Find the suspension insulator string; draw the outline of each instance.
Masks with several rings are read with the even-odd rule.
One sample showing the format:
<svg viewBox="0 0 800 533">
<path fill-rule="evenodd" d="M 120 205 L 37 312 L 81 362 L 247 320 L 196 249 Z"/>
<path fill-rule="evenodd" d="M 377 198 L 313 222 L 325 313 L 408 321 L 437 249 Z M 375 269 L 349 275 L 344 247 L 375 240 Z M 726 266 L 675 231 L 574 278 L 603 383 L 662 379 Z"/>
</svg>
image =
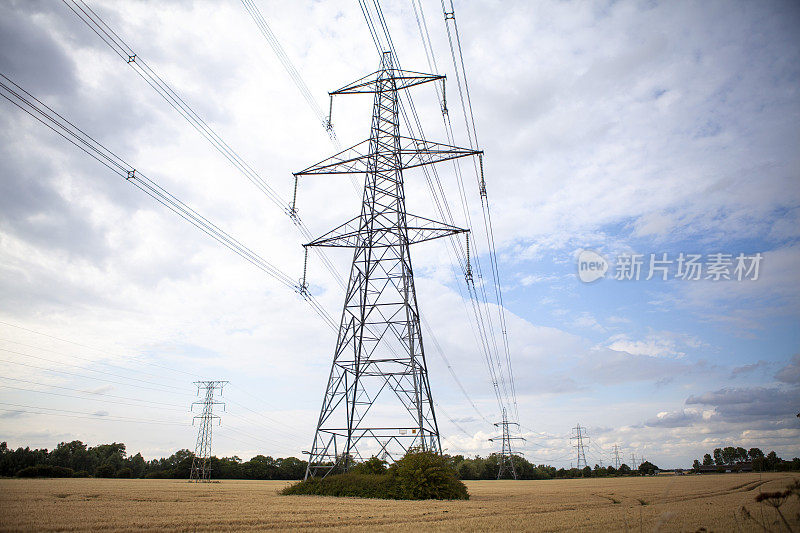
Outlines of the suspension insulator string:
<svg viewBox="0 0 800 533">
<path fill-rule="evenodd" d="M 466 236 L 466 279 L 468 283 L 473 283 L 473 276 L 471 268 L 470 249 L 470 234 L 468 230 L 465 234 Z"/>
<path fill-rule="evenodd" d="M 300 285 L 299 290 L 300 294 L 304 296 L 308 295 L 308 287 L 306 279 L 307 274 L 308 252 L 308 247 L 304 245 L 304 255 L 303 276 Z"/>
<path fill-rule="evenodd" d="M 480 186 L 479 191 L 481 197 L 486 198 L 487 194 L 484 176 L 483 155 L 479 153 L 480 179 Z"/>
<path fill-rule="evenodd" d="M 297 196 L 298 180 L 298 176 L 294 174 L 294 187 L 292 201 L 290 207 L 289 214 L 292 219 L 296 221 L 297 217 L 296 200 Z"/>
</svg>

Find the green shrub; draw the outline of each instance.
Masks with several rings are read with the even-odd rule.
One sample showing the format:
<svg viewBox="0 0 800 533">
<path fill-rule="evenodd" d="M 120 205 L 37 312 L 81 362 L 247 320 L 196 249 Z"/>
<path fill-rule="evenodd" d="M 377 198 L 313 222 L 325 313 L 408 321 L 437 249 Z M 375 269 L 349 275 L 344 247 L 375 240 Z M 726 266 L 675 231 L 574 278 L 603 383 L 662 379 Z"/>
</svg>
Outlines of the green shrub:
<svg viewBox="0 0 800 533">
<path fill-rule="evenodd" d="M 396 479 L 392 476 L 385 474 L 381 475 L 369 474 L 346 473 L 333 475 L 323 478 L 311 478 L 285 488 L 281 493 L 285 495 L 320 495 L 344 497 L 353 497 L 391 499 L 402 499 L 399 494 Z"/>
<path fill-rule="evenodd" d="M 129 467 L 124 467 L 117 472 L 116 475 L 117 478 L 131 478 L 132 476 L 132 471 Z"/>
<path fill-rule="evenodd" d="M 381 475 L 387 473 L 387 462 L 376 457 L 372 457 L 366 461 L 356 464 L 351 470 L 351 472 L 361 474 Z"/>
<path fill-rule="evenodd" d="M 116 472 L 113 466 L 109 464 L 104 464 L 96 468 L 95 473 L 95 477 L 106 478 L 110 478 L 115 476 Z"/>
<path fill-rule="evenodd" d="M 468 499 L 469 495 L 465 486 L 457 477 L 455 470 L 444 457 L 432 452 L 411 450 L 399 461 L 386 470 L 384 461 L 374 458 L 355 466 L 351 472 L 331 475 L 324 478 L 311 478 L 287 487 L 280 492 L 285 495 L 323 495 L 328 496 L 418 500 L 425 499 Z"/>
<path fill-rule="evenodd" d="M 54 478 L 73 477 L 73 470 L 69 468 L 57 466 L 38 464 L 38 465 L 27 467 L 17 472 L 15 476 L 28 478 L 39 477 L 49 477 Z"/>
<path fill-rule="evenodd" d="M 405 499 L 468 499 L 469 497 L 466 487 L 457 477 L 457 472 L 444 456 L 430 451 L 423 451 L 411 450 L 389 469 L 397 477 L 401 492 Z"/>
</svg>

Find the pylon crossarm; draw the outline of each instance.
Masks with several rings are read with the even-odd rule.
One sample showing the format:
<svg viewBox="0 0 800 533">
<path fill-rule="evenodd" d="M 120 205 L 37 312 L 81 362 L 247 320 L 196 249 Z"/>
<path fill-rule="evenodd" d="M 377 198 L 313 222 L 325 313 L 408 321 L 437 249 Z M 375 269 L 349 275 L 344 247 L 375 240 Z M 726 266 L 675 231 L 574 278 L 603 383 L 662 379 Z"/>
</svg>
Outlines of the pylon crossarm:
<svg viewBox="0 0 800 533">
<path fill-rule="evenodd" d="M 397 155 L 393 147 L 387 147 L 374 153 L 369 154 L 370 140 L 368 139 L 294 174 L 294 176 L 336 174 L 358 174 L 370 171 L 369 165 L 376 157 L 386 157 L 390 162 Z M 463 157 L 479 155 L 484 152 L 478 150 L 474 150 L 431 141 L 399 136 L 400 143 L 399 158 L 400 166 L 382 168 L 383 171 L 399 170 L 413 168 L 424 165 L 437 163 Z"/>
<path fill-rule="evenodd" d="M 405 137 L 400 137 L 401 147 L 400 155 L 403 169 L 413 168 L 424 165 L 437 163 L 463 157 L 481 155 L 484 151 L 464 148 L 451 145 L 424 140 Z"/>
<path fill-rule="evenodd" d="M 371 246 L 376 248 L 396 246 L 397 227 L 377 228 L 360 228 L 361 217 L 355 217 L 315 240 L 303 246 L 308 247 L 347 247 L 351 248 L 362 246 L 366 241 L 368 237 L 372 239 Z M 470 231 L 468 230 L 423 217 L 409 214 L 406 218 L 408 233 L 408 244 L 414 244 Z"/>
<path fill-rule="evenodd" d="M 437 75 L 397 69 L 393 69 L 385 71 L 377 71 L 367 75 L 341 88 L 329 93 L 330 95 L 353 94 L 366 94 L 385 91 L 386 80 L 390 79 L 394 80 L 396 90 L 406 89 L 414 86 L 433 81 L 446 79 L 445 75 Z M 386 77 L 386 73 L 391 74 Z"/>
</svg>

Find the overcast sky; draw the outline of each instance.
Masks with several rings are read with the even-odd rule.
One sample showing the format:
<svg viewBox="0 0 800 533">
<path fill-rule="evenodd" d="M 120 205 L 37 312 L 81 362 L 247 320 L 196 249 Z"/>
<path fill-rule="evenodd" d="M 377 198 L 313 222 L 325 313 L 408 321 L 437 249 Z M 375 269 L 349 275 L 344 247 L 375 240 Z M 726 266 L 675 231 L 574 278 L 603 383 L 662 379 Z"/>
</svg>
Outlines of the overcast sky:
<svg viewBox="0 0 800 533">
<path fill-rule="evenodd" d="M 530 460 L 564 466 L 575 460 L 569 434 L 577 422 L 588 428 L 590 464 L 609 461 L 612 444 L 662 466 L 684 466 L 719 445 L 756 446 L 790 457 L 800 455 L 800 301 L 797 278 L 800 267 L 800 10 L 795 2 L 497 2 L 456 2 L 456 13 L 491 205 L 525 452 Z M 189 406 L 196 399 L 193 379 L 228 379 L 222 427 L 215 429 L 215 455 L 298 455 L 310 446 L 336 337 L 298 296 L 222 247 L 3 99 L 0 110 L 0 437 L 12 446 L 51 447 L 76 438 L 92 445 L 120 440 L 149 459 L 195 446 Z M 0 70 L 182 200 L 297 279 L 302 274 L 302 238 L 290 222 L 61 2 L 4 1 L 0 3 Z M 231 2 L 89 2 L 99 15 L 280 194 L 290 198 L 295 172 L 334 153 L 334 145 L 241 4 Z M 471 407 L 428 340 L 428 363 L 444 446 L 449 453 L 491 454 L 493 429 L 479 414 L 496 421 L 499 411 L 463 300 L 463 280 L 455 276 L 444 240 L 415 246 L 413 254 L 420 309 L 480 414 Z M 376 69 L 380 61 L 357 2 L 256 2 L 321 108 L 327 109 L 327 93 Z M 681 254 L 762 254 L 758 280 L 688 280 L 646 276 L 650 254 L 676 259 Z M 360 199 L 345 176 L 304 177 L 297 204 L 312 233 L 318 236 L 358 213 Z M 448 103 L 458 145 L 468 145 L 441 7 L 437 1 L 422 0 L 438 69 L 448 76 Z M 430 71 L 410 0 L 382 3 L 401 63 L 408 70 Z M 368 96 L 337 99 L 333 116 L 339 140 L 347 147 L 368 137 L 371 100 Z M 414 99 L 429 140 L 447 140 L 433 86 L 415 88 Z M 340 315 L 343 291 L 312 256 L 309 266 L 311 288 L 331 315 Z M 422 172 L 405 173 L 409 212 L 438 219 Z M 593 250 L 612 263 L 606 278 L 587 284 L 578 280 L 577 258 L 581 249 Z M 440 176 L 458 224 L 467 225 L 453 166 L 441 165 Z M 642 254 L 645 262 L 640 280 L 613 280 L 619 254 Z M 480 204 L 471 165 L 463 164 L 470 214 L 480 236 Z M 331 255 L 341 272 L 349 271 L 348 253 Z M 481 263 L 488 274 L 486 248 L 478 238 Z"/>
</svg>

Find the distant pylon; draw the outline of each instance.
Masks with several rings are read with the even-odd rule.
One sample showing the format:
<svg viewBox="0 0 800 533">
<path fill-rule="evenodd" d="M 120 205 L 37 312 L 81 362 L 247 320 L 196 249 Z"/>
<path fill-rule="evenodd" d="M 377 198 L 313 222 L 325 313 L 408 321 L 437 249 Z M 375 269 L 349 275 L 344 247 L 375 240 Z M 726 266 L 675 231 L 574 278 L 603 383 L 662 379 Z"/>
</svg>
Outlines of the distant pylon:
<svg viewBox="0 0 800 533">
<path fill-rule="evenodd" d="M 215 391 L 219 391 L 221 397 L 223 387 L 229 381 L 198 381 L 193 383 L 197 386 L 199 396 L 202 389 L 204 393 L 204 400 L 193 402 L 192 409 L 197 405 L 203 405 L 201 414 L 194 416 L 193 421 L 198 418 L 200 422 L 190 477 L 191 482 L 209 482 L 211 477 L 211 468 L 210 464 L 212 440 L 212 424 L 214 419 L 221 420 L 219 416 L 213 414 L 213 405 L 220 405 L 224 407 L 224 403 L 214 399 Z"/>
<path fill-rule="evenodd" d="M 631 456 L 631 468 L 632 470 L 636 470 L 637 468 L 635 456 L 635 455 L 632 451 Z"/>
<path fill-rule="evenodd" d="M 586 444 L 584 444 L 584 439 L 589 440 L 585 433 L 585 428 L 581 427 L 578 423 L 574 429 L 576 434 L 570 438 L 572 440 L 576 440 L 576 445 L 574 445 L 577 451 L 577 467 L 579 470 L 587 466 L 585 455 Z"/>
<path fill-rule="evenodd" d="M 517 475 L 513 459 L 514 455 L 511 443 L 512 440 L 527 440 L 523 437 L 515 436 L 513 437 L 510 435 L 509 426 L 514 425 L 519 426 L 518 423 L 508 421 L 506 410 L 504 407 L 502 413 L 502 422 L 498 423 L 494 423 L 495 427 L 502 427 L 502 435 L 497 437 L 490 438 L 489 441 L 502 440 L 502 448 L 498 470 L 497 479 L 501 479 L 506 471 L 510 471 L 513 479 L 517 480 Z"/>
<path fill-rule="evenodd" d="M 464 233 L 468 230 L 407 213 L 403 170 L 462 157 L 479 155 L 483 152 L 400 135 L 400 98 L 406 89 L 425 83 L 444 81 L 444 76 L 407 71 L 396 68 L 391 53 L 385 52 L 378 71 L 334 91 L 330 95 L 373 94 L 372 126 L 369 139 L 295 174 L 295 177 L 334 174 L 359 174 L 365 177 L 360 214 L 303 247 L 353 248 L 353 255 L 332 365 L 309 458 L 306 476 L 326 476 L 332 472 L 348 470 L 354 463 L 375 455 L 394 462 L 413 447 L 441 454 L 441 444 L 428 375 L 410 253 L 411 244 Z"/>
<path fill-rule="evenodd" d="M 619 469 L 621 463 L 620 460 L 618 445 L 616 443 L 613 448 L 615 469 Z"/>
</svg>

